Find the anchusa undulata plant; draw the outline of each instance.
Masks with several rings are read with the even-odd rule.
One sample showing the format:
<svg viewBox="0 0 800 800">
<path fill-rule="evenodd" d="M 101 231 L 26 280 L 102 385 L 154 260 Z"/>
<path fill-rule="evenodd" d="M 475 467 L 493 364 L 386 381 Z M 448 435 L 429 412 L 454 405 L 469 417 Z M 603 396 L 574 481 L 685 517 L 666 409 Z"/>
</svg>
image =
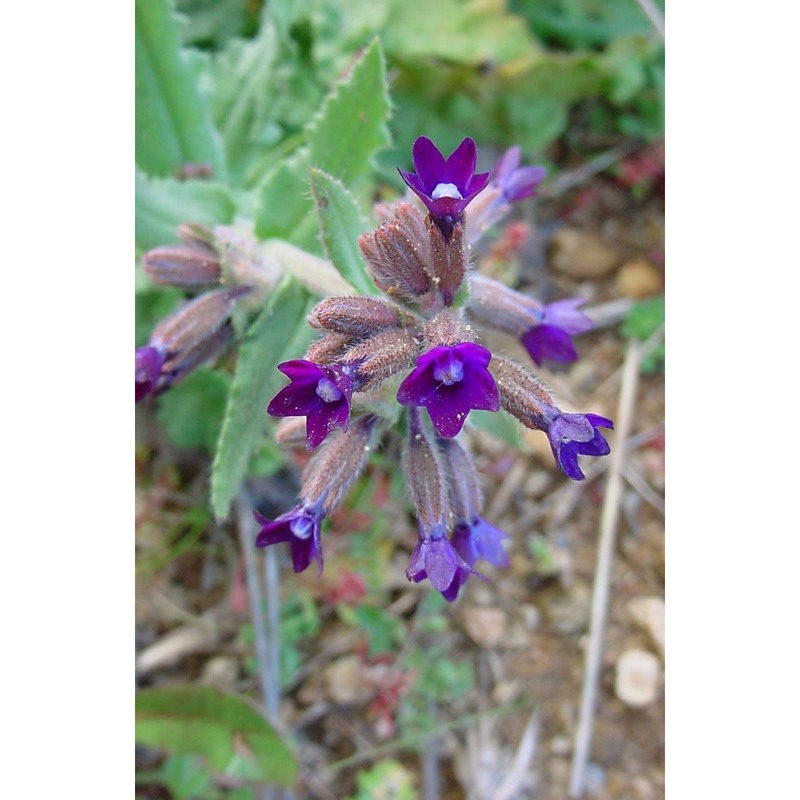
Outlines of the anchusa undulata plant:
<svg viewBox="0 0 800 800">
<path fill-rule="evenodd" d="M 268 402 L 268 414 L 284 418 L 277 431 L 278 442 L 288 445 L 303 443 L 311 452 L 296 507 L 271 520 L 255 512 L 260 527 L 258 547 L 288 542 L 294 571 L 304 571 L 314 560 L 320 573 L 323 565 L 322 524 L 341 501 L 384 436 L 402 435 L 402 470 L 418 523 L 419 537 L 408 564 L 407 577 L 416 583 L 426 579 L 449 601 L 471 577 L 483 578 L 476 568 L 481 560 L 502 568 L 509 563 L 503 544 L 508 535 L 483 518 L 483 498 L 475 465 L 460 435 L 474 410 L 510 414 L 525 426 L 547 435 L 557 467 L 573 480 L 584 479 L 578 456 L 605 456 L 610 450 L 602 430 L 614 427 L 603 415 L 563 413 L 545 387 L 527 368 L 485 347 L 480 329 L 491 328 L 516 336 L 538 366 L 546 359 L 565 362 L 578 358 L 572 337 L 592 327 L 577 298 L 544 304 L 470 268 L 471 247 L 486 230 L 509 211 L 511 203 L 533 195 L 546 172 L 541 167 L 521 167 L 518 147 L 506 152 L 493 172 L 478 173 L 475 141 L 467 137 L 446 159 L 429 138 L 419 137 L 413 147 L 414 172 L 398 171 L 411 191 L 403 200 L 376 210 L 383 223 L 357 240 L 369 275 L 382 296 L 327 296 L 312 309 L 307 322 L 320 333 L 302 357 L 278 365 L 289 382 Z M 148 346 L 137 351 L 137 396 L 158 394 L 226 344 L 234 305 L 260 301 L 253 285 L 242 280 L 200 295 L 155 331 Z M 219 282 L 221 270 L 213 247 L 190 229 L 182 247 L 149 252 L 144 261 L 153 278 L 192 288 Z"/>
</svg>

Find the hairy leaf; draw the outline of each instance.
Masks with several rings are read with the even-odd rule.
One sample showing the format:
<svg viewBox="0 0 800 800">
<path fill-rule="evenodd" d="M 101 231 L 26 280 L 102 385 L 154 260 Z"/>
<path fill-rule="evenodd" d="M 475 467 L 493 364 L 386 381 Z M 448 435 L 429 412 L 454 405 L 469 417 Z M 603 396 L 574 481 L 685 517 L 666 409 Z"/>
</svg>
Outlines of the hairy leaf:
<svg viewBox="0 0 800 800">
<path fill-rule="evenodd" d="M 225 181 L 226 167 L 221 140 L 211 121 L 207 104 L 197 85 L 198 60 L 189 57 L 181 48 L 179 27 L 169 0 L 136 0 L 135 8 L 136 152 L 136 164 L 148 174 L 164 176 L 175 174 L 175 170 L 188 163 L 209 165 L 216 179 Z"/>
<path fill-rule="evenodd" d="M 311 190 L 315 201 L 320 224 L 321 241 L 328 257 L 343 277 L 347 281 L 361 294 L 381 294 L 369 277 L 365 264 L 358 247 L 358 236 L 369 229 L 369 225 L 364 220 L 354 197 L 341 182 L 321 170 L 311 168 Z"/>
<path fill-rule="evenodd" d="M 266 420 L 266 405 L 286 379 L 276 368 L 280 362 L 300 356 L 304 343 L 297 342 L 296 335 L 307 340 L 312 333 L 304 321 L 313 301 L 307 290 L 291 278 L 287 278 L 278 287 L 263 310 L 251 325 L 241 345 L 212 469 L 211 482 L 211 501 L 213 511 L 218 520 L 226 517 L 232 500 L 246 474 L 251 455 L 263 433 Z"/>
</svg>

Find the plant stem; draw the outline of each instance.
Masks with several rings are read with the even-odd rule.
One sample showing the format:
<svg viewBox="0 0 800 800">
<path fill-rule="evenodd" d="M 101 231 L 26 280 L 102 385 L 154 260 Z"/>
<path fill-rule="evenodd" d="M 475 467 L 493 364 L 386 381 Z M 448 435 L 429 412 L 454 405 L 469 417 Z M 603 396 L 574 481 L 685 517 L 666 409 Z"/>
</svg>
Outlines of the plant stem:
<svg viewBox="0 0 800 800">
<path fill-rule="evenodd" d="M 582 694 L 569 787 L 569 797 L 575 800 L 583 795 L 592 736 L 602 651 L 603 636 L 606 620 L 615 538 L 623 485 L 623 467 L 627 452 L 626 442 L 632 425 L 640 362 L 640 343 L 633 338 L 629 344 L 623 368 L 621 389 L 617 415 L 616 444 L 610 459 L 607 487 L 602 510 L 597 565 L 592 598 L 589 642 L 586 653 Z"/>
</svg>

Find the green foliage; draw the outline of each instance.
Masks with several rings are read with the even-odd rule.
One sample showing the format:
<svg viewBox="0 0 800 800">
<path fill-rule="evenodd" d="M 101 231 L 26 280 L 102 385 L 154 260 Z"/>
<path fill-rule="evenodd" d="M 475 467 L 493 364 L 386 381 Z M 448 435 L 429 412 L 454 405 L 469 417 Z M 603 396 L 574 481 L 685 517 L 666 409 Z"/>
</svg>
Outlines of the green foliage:
<svg viewBox="0 0 800 800">
<path fill-rule="evenodd" d="M 190 800 L 190 798 L 205 797 L 212 793 L 212 777 L 207 771 L 201 758 L 190 755 L 175 755 L 167 758 L 159 771 L 160 782 L 168 789 L 175 800 Z"/>
<path fill-rule="evenodd" d="M 620 329 L 623 335 L 629 338 L 636 338 L 644 341 L 665 324 L 665 298 L 662 296 L 644 300 L 634 305 L 628 313 Z M 664 371 L 665 361 L 665 346 L 662 341 L 642 362 L 641 369 L 646 374 Z"/>
<path fill-rule="evenodd" d="M 370 226 L 366 223 L 353 196 L 341 182 L 321 170 L 312 168 L 310 172 L 311 178 L 311 190 L 316 206 L 319 219 L 322 243 L 326 254 L 345 280 L 361 294 L 380 294 L 367 272 L 365 263 L 358 246 L 358 236 L 368 230 Z"/>
<path fill-rule="evenodd" d="M 304 321 L 311 306 L 310 294 L 292 278 L 286 278 L 272 295 L 262 311 L 250 327 L 241 345 L 212 469 L 211 482 L 211 500 L 214 513 L 219 520 L 226 517 L 232 500 L 246 473 L 251 454 L 263 434 L 266 417 L 265 409 L 268 402 L 284 381 L 284 377 L 277 369 L 278 364 L 293 357 L 303 349 L 303 343 L 296 340 L 297 336 L 306 340 L 310 334 Z"/>
<path fill-rule="evenodd" d="M 206 368 L 199 368 L 163 395 L 159 400 L 158 418 L 173 442 L 180 447 L 189 448 L 204 448 L 212 453 L 219 436 L 231 378 L 223 373 Z"/>
<path fill-rule="evenodd" d="M 383 56 L 378 42 L 374 41 L 353 67 L 348 77 L 337 85 L 320 110 L 304 129 L 305 146 L 298 151 L 290 161 L 281 163 L 267 178 L 261 188 L 256 213 L 256 232 L 262 239 L 280 236 L 298 243 L 302 241 L 296 231 L 311 213 L 313 208 L 309 192 L 309 169 L 314 166 L 349 184 L 369 171 L 373 152 L 390 142 L 386 122 L 390 111 Z"/>
<path fill-rule="evenodd" d="M 479 429 L 485 431 L 497 439 L 508 444 L 517 450 L 525 450 L 526 446 L 520 435 L 520 425 L 514 418 L 507 414 L 487 411 L 474 411 L 470 411 L 469 420 L 470 424 Z"/>
<path fill-rule="evenodd" d="M 172 175 L 184 163 L 208 163 L 217 179 L 224 180 L 226 175 L 225 159 L 218 133 L 212 125 L 207 104 L 198 87 L 197 76 L 201 63 L 180 47 L 180 30 L 169 0 L 137 0 L 135 6 L 136 152 L 136 163 L 144 172 L 164 177 Z"/>
<path fill-rule="evenodd" d="M 286 786 L 292 785 L 296 777 L 297 767 L 294 755 L 269 722 L 252 706 L 242 698 L 207 686 L 175 686 L 141 690 L 136 695 L 136 740 L 142 744 L 163 748 L 178 754 L 203 756 L 214 772 Z"/>
<path fill-rule="evenodd" d="M 178 242 L 177 229 L 180 223 L 189 221 L 208 225 L 225 224 L 233 221 L 236 205 L 232 195 L 226 187 L 218 183 L 198 180 L 180 181 L 168 178 L 163 179 L 151 178 L 137 169 L 135 184 L 135 236 L 137 246 L 142 250 L 147 250 L 158 246 Z"/>
<path fill-rule="evenodd" d="M 414 787 L 412 774 L 401 764 L 394 760 L 388 759 L 379 762 L 369 769 L 359 772 L 356 778 L 358 792 L 355 796 L 348 800 L 418 800 L 419 795 Z"/>
</svg>

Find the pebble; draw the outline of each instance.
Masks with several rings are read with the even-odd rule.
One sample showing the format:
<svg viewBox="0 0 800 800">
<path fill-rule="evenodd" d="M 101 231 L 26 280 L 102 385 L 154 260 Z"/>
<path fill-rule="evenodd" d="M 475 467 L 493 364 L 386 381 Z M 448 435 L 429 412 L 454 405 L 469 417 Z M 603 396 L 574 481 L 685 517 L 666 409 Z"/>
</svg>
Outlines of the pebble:
<svg viewBox="0 0 800 800">
<path fill-rule="evenodd" d="M 619 265 L 622 259 L 618 250 L 596 234 L 570 228 L 562 228 L 554 233 L 551 242 L 550 261 L 553 269 L 575 279 L 595 279 L 604 277 L 612 273 Z"/>
<path fill-rule="evenodd" d="M 627 610 L 630 619 L 639 626 L 649 635 L 663 659 L 665 650 L 665 607 L 664 600 L 658 597 L 638 597 L 633 599 L 628 603 Z"/>
<path fill-rule="evenodd" d="M 616 278 L 617 289 L 622 296 L 638 299 L 645 298 L 660 294 L 664 291 L 664 284 L 663 277 L 660 271 L 644 258 L 637 258 L 627 262 L 620 268 Z"/>
<path fill-rule="evenodd" d="M 507 633 L 507 621 L 506 614 L 499 608 L 490 608 L 472 607 L 465 610 L 464 615 L 464 628 L 472 640 L 479 646 L 490 648 L 499 645 Z"/>
<path fill-rule="evenodd" d="M 238 664 L 235 658 L 225 655 L 219 655 L 213 657 L 204 665 L 200 681 L 202 683 L 224 688 L 233 688 L 238 677 Z"/>
<path fill-rule="evenodd" d="M 657 696 L 660 668 L 658 660 L 652 653 L 639 649 L 631 649 L 622 653 L 616 662 L 615 694 L 622 702 L 631 707 L 638 708 L 643 708 L 653 703 Z"/>
<path fill-rule="evenodd" d="M 361 669 L 360 659 L 354 655 L 348 655 L 337 659 L 325 667 L 323 674 L 323 678 L 328 694 L 334 702 L 344 704 L 355 703 L 362 694 L 362 685 L 360 673 Z"/>
</svg>

